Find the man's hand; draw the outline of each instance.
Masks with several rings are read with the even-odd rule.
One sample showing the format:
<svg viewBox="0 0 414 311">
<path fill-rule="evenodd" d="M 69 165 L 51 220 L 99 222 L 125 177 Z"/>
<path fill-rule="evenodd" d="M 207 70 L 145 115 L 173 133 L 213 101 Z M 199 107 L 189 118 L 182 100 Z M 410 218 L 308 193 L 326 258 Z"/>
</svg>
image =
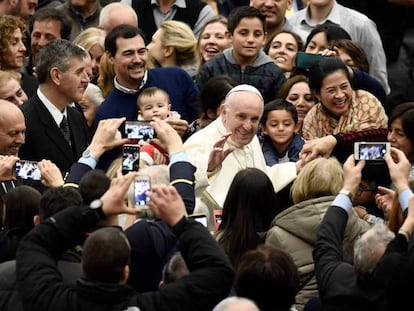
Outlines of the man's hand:
<svg viewBox="0 0 414 311">
<path fill-rule="evenodd" d="M 154 128 L 157 134 L 157 137 L 161 144 L 170 154 L 176 152 L 183 150 L 183 143 L 181 138 L 176 130 L 168 123 L 158 118 L 154 118 L 154 120 L 150 123 Z"/>
<path fill-rule="evenodd" d="M 227 140 L 231 135 L 232 133 L 230 132 L 228 133 L 227 133 L 223 136 L 214 144 L 213 149 L 210 154 L 208 164 L 207 171 L 210 172 L 214 171 L 217 167 L 221 165 L 221 164 L 229 154 L 235 150 L 235 147 L 232 146 L 224 150 L 224 146 Z"/>
<path fill-rule="evenodd" d="M 187 133 L 189 126 L 188 122 L 186 120 L 180 119 L 170 119 L 166 122 L 171 125 L 174 130 L 182 137 Z"/>
<path fill-rule="evenodd" d="M 350 191 L 354 196 L 357 192 L 361 181 L 362 171 L 362 170 L 365 165 L 365 161 L 363 160 L 358 161 L 358 163 L 355 163 L 354 155 L 350 155 L 345 162 L 343 166 L 344 172 L 344 182 L 343 189 Z"/>
<path fill-rule="evenodd" d="M 138 214 L 142 210 L 139 208 L 134 208 L 130 207 L 126 204 L 125 199 L 127 192 L 132 182 L 137 175 L 137 172 L 131 172 L 127 174 L 119 177 L 114 178 L 111 183 L 110 187 L 104 194 L 101 198 L 103 205 L 103 211 L 106 216 L 118 215 L 122 213 L 131 214 Z"/>
<path fill-rule="evenodd" d="M 48 187 L 59 187 L 63 185 L 64 181 L 61 172 L 57 166 L 52 162 L 49 160 L 43 160 L 38 162 L 38 166 L 41 173 L 42 183 L 43 184 Z"/>
<path fill-rule="evenodd" d="M 15 179 L 15 175 L 14 168 L 15 164 L 19 159 L 18 157 L 14 156 L 0 156 L 0 182 L 7 181 L 9 181 Z"/>
<path fill-rule="evenodd" d="M 377 190 L 377 194 L 375 196 L 375 200 L 377 207 L 383 211 L 387 219 L 387 217 L 392 208 L 392 203 L 394 195 L 395 195 L 395 191 L 392 190 L 381 186 L 378 186 Z"/>
<path fill-rule="evenodd" d="M 313 139 L 306 142 L 301 150 L 300 157 L 304 163 L 310 162 L 312 160 L 318 157 L 329 157 L 331 154 L 337 142 L 334 136 L 328 134 L 327 136 L 320 138 Z"/>
<path fill-rule="evenodd" d="M 149 199 L 148 205 L 156 216 L 165 221 L 168 225 L 172 227 L 176 225 L 183 217 L 187 215 L 184 203 L 181 197 L 173 186 L 161 185 L 157 185 L 152 187 L 152 188 L 148 195 L 150 200 Z"/>
<path fill-rule="evenodd" d="M 98 125 L 97 129 L 91 143 L 88 148 L 94 156 L 98 158 L 105 152 L 114 148 L 122 145 L 128 142 L 128 139 L 124 139 L 116 137 L 117 130 L 120 126 L 125 120 L 125 118 L 115 118 L 109 119 L 101 120 Z"/>
<path fill-rule="evenodd" d="M 408 183 L 408 177 L 411 166 L 410 163 L 403 152 L 397 148 L 391 147 L 390 153 L 388 153 L 383 157 L 389 169 L 391 179 L 394 184 L 399 192 L 401 192 L 409 188 Z"/>
</svg>

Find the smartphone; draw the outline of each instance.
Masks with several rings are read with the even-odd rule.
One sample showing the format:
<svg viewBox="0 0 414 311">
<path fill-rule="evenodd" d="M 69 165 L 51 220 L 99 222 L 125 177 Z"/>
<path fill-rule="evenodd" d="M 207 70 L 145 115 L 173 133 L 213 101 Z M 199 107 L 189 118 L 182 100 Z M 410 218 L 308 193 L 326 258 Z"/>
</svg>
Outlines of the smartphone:
<svg viewBox="0 0 414 311">
<path fill-rule="evenodd" d="M 126 144 L 123 146 L 122 157 L 122 172 L 124 175 L 132 171 L 137 171 L 139 170 L 140 150 L 140 146 L 136 144 Z"/>
<path fill-rule="evenodd" d="M 150 125 L 150 121 L 126 121 L 125 124 L 125 134 L 127 138 L 132 139 L 136 139 L 147 140 L 151 139 L 156 138 L 156 133 L 154 128 Z"/>
<path fill-rule="evenodd" d="M 15 165 L 16 175 L 17 178 L 24 179 L 37 180 L 41 180 L 41 173 L 37 164 L 38 163 L 34 161 L 18 160 Z"/>
<path fill-rule="evenodd" d="M 208 224 L 207 220 L 207 216 L 204 214 L 191 214 L 193 215 L 189 215 L 188 218 L 191 218 L 200 223 L 205 227 L 207 228 Z"/>
<path fill-rule="evenodd" d="M 222 210 L 214 210 L 213 212 L 214 222 L 214 226 L 217 231 L 218 229 L 222 219 Z"/>
<path fill-rule="evenodd" d="M 313 65 L 321 60 L 324 56 L 317 54 L 302 52 L 298 52 L 296 56 L 296 67 L 302 69 L 307 69 L 311 67 Z"/>
<path fill-rule="evenodd" d="M 377 161 L 383 160 L 385 154 L 389 152 L 390 150 L 390 143 L 388 142 L 356 142 L 354 145 L 354 156 L 356 160 Z"/>
<path fill-rule="evenodd" d="M 150 176 L 146 175 L 139 175 L 141 176 L 137 176 L 134 180 L 134 205 L 142 209 L 146 209 L 150 208 L 147 205 L 149 198 L 147 194 L 149 190 L 150 191 L 151 187 Z"/>
</svg>

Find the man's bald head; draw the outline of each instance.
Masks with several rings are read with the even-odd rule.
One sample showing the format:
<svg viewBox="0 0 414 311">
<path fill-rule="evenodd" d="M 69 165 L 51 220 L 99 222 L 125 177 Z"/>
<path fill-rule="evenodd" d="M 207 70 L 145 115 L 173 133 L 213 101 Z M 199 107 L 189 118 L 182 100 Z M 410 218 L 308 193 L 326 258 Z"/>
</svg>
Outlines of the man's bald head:
<svg viewBox="0 0 414 311">
<path fill-rule="evenodd" d="M 0 99 L 0 155 L 17 155 L 20 147 L 25 141 L 25 129 L 26 131 L 24 115 L 21 110 L 14 104 L 8 101 Z"/>
<path fill-rule="evenodd" d="M 99 23 L 99 27 L 106 31 L 108 33 L 115 27 L 122 24 L 127 24 L 138 28 L 138 18 L 136 13 L 132 7 L 123 3 L 117 2 L 113 2 L 108 4 L 101 10 L 100 14 Z"/>
</svg>

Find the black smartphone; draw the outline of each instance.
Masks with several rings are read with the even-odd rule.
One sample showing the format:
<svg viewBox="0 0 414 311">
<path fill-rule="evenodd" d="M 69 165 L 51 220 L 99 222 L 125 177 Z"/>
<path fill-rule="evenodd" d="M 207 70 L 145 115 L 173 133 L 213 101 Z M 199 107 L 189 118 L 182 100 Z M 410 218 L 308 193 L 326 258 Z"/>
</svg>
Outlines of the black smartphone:
<svg viewBox="0 0 414 311">
<path fill-rule="evenodd" d="M 125 134 L 127 138 L 132 139 L 148 140 L 151 139 L 156 138 L 156 133 L 154 128 L 150 125 L 150 121 L 126 121 L 125 124 Z"/>
<path fill-rule="evenodd" d="M 385 154 L 389 152 L 390 150 L 390 143 L 388 142 L 356 142 L 354 145 L 354 158 L 357 160 L 375 161 L 379 161 L 383 160 Z"/>
<path fill-rule="evenodd" d="M 147 205 L 149 198 L 147 194 L 149 190 L 150 191 L 151 187 L 150 176 L 146 175 L 138 175 L 134 180 L 134 203 L 135 207 L 138 207 L 142 209 L 146 209 L 149 208 Z"/>
<path fill-rule="evenodd" d="M 126 144 L 123 146 L 122 159 L 122 173 L 125 174 L 132 171 L 137 171 L 139 170 L 140 150 L 140 146 L 136 144 Z"/>
<path fill-rule="evenodd" d="M 302 52 L 298 52 L 296 56 L 296 67 L 302 69 L 307 69 L 311 67 L 313 65 L 321 60 L 324 56 L 317 54 Z"/>
<path fill-rule="evenodd" d="M 34 161 L 21 160 L 17 161 L 15 165 L 16 175 L 17 178 L 24 179 L 37 180 L 41 180 L 41 173 L 37 164 L 38 163 Z"/>
</svg>

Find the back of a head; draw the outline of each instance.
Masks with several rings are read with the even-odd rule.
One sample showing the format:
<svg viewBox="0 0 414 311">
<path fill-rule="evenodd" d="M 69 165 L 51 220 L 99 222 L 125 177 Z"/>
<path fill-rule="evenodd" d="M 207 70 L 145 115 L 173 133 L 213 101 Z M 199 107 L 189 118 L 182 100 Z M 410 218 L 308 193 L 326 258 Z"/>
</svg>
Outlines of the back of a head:
<svg viewBox="0 0 414 311">
<path fill-rule="evenodd" d="M 260 238 L 257 232 L 265 232 L 270 228 L 271 222 L 279 211 L 278 201 L 272 184 L 268 176 L 263 172 L 255 168 L 249 168 L 238 172 L 235 176 L 231 184 L 224 203 L 223 208 L 222 220 L 218 229 L 219 241 L 227 253 L 233 265 L 236 266 L 242 254 L 249 250 L 256 248 L 260 242 Z"/>
<path fill-rule="evenodd" d="M 223 206 L 223 216 L 220 228 L 228 228 L 234 226 L 245 224 L 244 222 L 254 223 L 255 231 L 267 231 L 271 221 L 278 210 L 278 206 L 277 197 L 274 190 L 273 185 L 268 176 L 260 170 L 255 168 L 248 168 L 238 172 L 235 176 L 231 184 Z"/>
<path fill-rule="evenodd" d="M 79 192 L 75 189 L 71 187 L 58 187 L 54 188 L 50 188 L 44 192 L 40 200 L 40 215 L 41 221 L 52 216 L 62 210 L 74 205 L 78 205 L 82 204 L 82 198 Z"/>
<path fill-rule="evenodd" d="M 82 265 L 84 276 L 89 280 L 107 283 L 118 283 L 123 279 L 125 266 L 129 264 L 130 252 L 130 246 L 123 232 L 119 228 L 109 227 L 105 227 L 94 232 L 89 236 L 83 246 L 82 259 Z"/>
<path fill-rule="evenodd" d="M 93 200 L 98 199 L 109 189 L 111 181 L 109 177 L 105 173 L 104 171 L 100 170 L 91 170 L 84 175 L 81 179 L 79 183 L 79 191 L 82 197 L 84 204 L 89 205 Z"/>
<path fill-rule="evenodd" d="M 216 305 L 212 311 L 259 311 L 257 305 L 251 300 L 243 297 L 239 297 L 233 296 L 225 299 L 220 302 Z"/>
<path fill-rule="evenodd" d="M 202 114 L 207 115 L 209 110 L 216 112 L 224 100 L 227 94 L 236 84 L 231 78 L 225 75 L 219 75 L 211 78 L 204 84 L 200 90 L 199 97 L 199 103 L 201 107 Z"/>
<path fill-rule="evenodd" d="M 292 201 L 296 204 L 303 201 L 326 196 L 332 196 L 338 194 L 343 184 L 343 170 L 341 165 L 337 159 L 333 157 L 327 158 L 318 158 L 308 163 L 302 168 L 294 182 L 291 191 Z"/>
<path fill-rule="evenodd" d="M 82 47 L 88 51 L 95 45 L 98 44 L 103 50 L 104 48 L 104 43 L 106 34 L 105 31 L 99 28 L 94 27 L 90 27 L 79 33 L 79 34 L 73 41 L 73 43 L 78 45 Z"/>
<path fill-rule="evenodd" d="M 356 271 L 361 274 L 370 274 L 374 269 L 380 259 L 384 253 L 386 247 L 391 240 L 395 237 L 394 233 L 388 229 L 386 225 L 381 223 L 377 223 L 364 233 L 362 237 L 355 242 L 354 247 L 354 259 L 353 264 Z"/>
<path fill-rule="evenodd" d="M 34 221 L 33 223 L 34 216 L 39 214 L 39 206 L 41 198 L 40 192 L 33 188 L 29 186 L 22 185 L 12 189 L 4 196 L 5 206 L 5 219 L 4 224 L 6 229 L 18 228 L 27 231 L 34 227 Z"/>
<path fill-rule="evenodd" d="M 300 281 L 297 268 L 290 255 L 281 249 L 266 245 L 260 245 L 257 249 L 248 252 L 242 256 L 237 269 L 234 287 L 237 295 L 241 297 L 245 297 L 253 300 L 262 311 L 289 310 L 295 301 L 295 297 L 300 288 L 299 285 Z"/>
<path fill-rule="evenodd" d="M 174 282 L 186 275 L 189 274 L 189 271 L 186 264 L 184 259 L 181 254 L 181 252 L 176 252 L 165 265 L 162 272 L 162 280 L 164 285 L 167 284 Z"/>
</svg>

